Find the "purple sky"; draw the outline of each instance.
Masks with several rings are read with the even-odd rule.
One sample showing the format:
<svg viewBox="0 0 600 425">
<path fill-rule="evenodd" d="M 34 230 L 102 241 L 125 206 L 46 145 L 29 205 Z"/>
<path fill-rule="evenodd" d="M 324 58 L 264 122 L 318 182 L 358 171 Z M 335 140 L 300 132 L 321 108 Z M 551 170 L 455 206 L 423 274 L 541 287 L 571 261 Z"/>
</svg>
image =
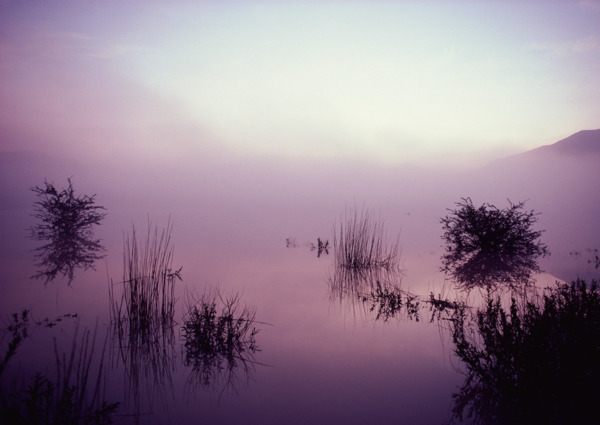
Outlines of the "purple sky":
<svg viewBox="0 0 600 425">
<path fill-rule="evenodd" d="M 337 159 L 365 159 L 390 163 L 471 163 L 551 143 L 582 129 L 600 128 L 600 5 L 593 1 L 457 2 L 274 2 L 130 2 L 58 1 L 28 2 L 0 1 L 0 134 L 2 150 L 44 150 L 76 156 L 171 158 L 202 156 L 212 152 L 243 157 Z"/>
</svg>

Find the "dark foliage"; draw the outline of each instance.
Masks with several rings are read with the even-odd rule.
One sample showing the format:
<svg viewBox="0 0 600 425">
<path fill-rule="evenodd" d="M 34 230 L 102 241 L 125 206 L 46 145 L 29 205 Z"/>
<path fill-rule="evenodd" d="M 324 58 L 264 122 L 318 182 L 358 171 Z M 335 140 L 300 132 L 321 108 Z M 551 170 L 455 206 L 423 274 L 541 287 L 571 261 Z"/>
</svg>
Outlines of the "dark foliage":
<svg viewBox="0 0 600 425">
<path fill-rule="evenodd" d="M 310 246 L 310 250 L 313 251 L 317 250 L 317 258 L 320 258 L 322 254 L 327 255 L 329 254 L 329 242 L 327 239 L 324 243 L 321 239 L 322 238 L 317 238 L 317 244 L 311 243 Z"/>
<path fill-rule="evenodd" d="M 508 208 L 501 210 L 491 204 L 484 204 L 477 209 L 469 198 L 464 198 L 456 204 L 457 208 L 441 219 L 444 232 L 442 238 L 445 242 L 445 253 L 442 257 L 442 271 L 449 273 L 459 286 L 468 290 L 477 287 L 492 289 L 499 285 L 505 285 L 514 290 L 528 284 L 532 273 L 540 271 L 537 261 L 538 257 L 549 254 L 547 247 L 539 239 L 543 231 L 532 230 L 532 226 L 536 223 L 538 214 L 533 211 L 524 211 L 524 203 L 510 204 Z"/>
<path fill-rule="evenodd" d="M 113 331 L 112 343 L 117 355 L 117 361 L 122 362 L 125 368 L 128 387 L 127 396 L 133 403 L 137 414 L 139 414 L 143 392 L 156 391 L 162 398 L 171 393 L 171 378 L 175 356 L 174 343 L 175 281 L 182 281 L 181 268 L 173 268 L 174 248 L 171 242 L 172 223 L 168 221 L 166 228 L 161 231 L 149 222 L 145 239 L 138 238 L 135 227 L 124 237 L 123 268 L 123 279 L 116 283 L 111 280 L 109 284 L 109 298 L 111 319 Z M 149 381 L 150 385 L 144 383 L 144 377 Z"/>
<path fill-rule="evenodd" d="M 23 310 L 21 314 L 13 313 L 11 322 L 7 328 L 8 332 L 11 334 L 11 338 L 8 344 L 7 350 L 4 356 L 0 361 L 0 377 L 1 377 L 7 364 L 16 353 L 17 349 L 29 335 L 29 310 Z"/>
<path fill-rule="evenodd" d="M 478 311 L 473 322 L 465 309 L 457 310 L 453 324 L 453 339 L 455 351 L 466 367 L 467 378 L 459 393 L 454 395 L 454 419 L 462 419 L 465 414 L 473 419 L 474 423 L 489 424 L 587 424 L 598 423 L 600 419 L 596 405 L 600 382 L 600 291 L 595 281 L 588 286 L 584 281 L 579 280 L 569 284 L 557 284 L 556 288 L 548 289 L 539 303 L 528 301 L 522 306 L 513 298 L 508 312 L 503 308 L 499 299 L 489 298 L 485 308 Z"/>
<path fill-rule="evenodd" d="M 90 338 L 90 332 L 86 330 L 78 345 L 77 329 L 74 336 L 71 351 L 68 356 L 64 353 L 59 354 L 55 339 L 54 346 L 56 369 L 56 378 L 51 378 L 45 373 L 36 373 L 26 385 L 15 382 L 11 385 L 6 385 L 7 380 L 4 372 L 9 361 L 16 353 L 17 349 L 23 341 L 29 337 L 29 311 L 25 310 L 20 314 L 13 314 L 12 321 L 7 328 L 12 337 L 4 358 L 0 363 L 0 424 L 69 425 L 99 425 L 110 424 L 120 404 L 107 402 L 104 398 L 103 364 L 104 346 L 101 351 L 97 366 L 97 374 L 95 378 L 92 371 L 92 363 L 95 352 L 96 331 Z M 10 391 L 6 391 L 6 386 L 10 387 Z"/>
<path fill-rule="evenodd" d="M 111 309 L 111 320 L 120 326 L 127 325 L 131 333 L 150 340 L 156 329 L 163 327 L 171 328 L 173 323 L 175 300 L 175 280 L 181 281 L 181 267 L 177 269 L 173 268 L 174 248 L 171 243 L 172 223 L 169 221 L 166 227 L 159 234 L 158 227 L 148 223 L 145 241 L 138 239 L 134 225 L 130 234 L 126 235 L 124 240 L 123 267 L 123 279 L 117 283 L 111 282 L 109 286 L 109 294 Z M 122 286 L 121 297 L 117 297 L 114 291 L 116 286 Z"/>
<path fill-rule="evenodd" d="M 69 285 L 74 277 L 74 270 L 79 267 L 85 270 L 92 268 L 95 261 L 104 257 L 104 249 L 99 240 L 93 237 L 93 225 L 99 225 L 106 215 L 104 207 L 95 205 L 95 195 L 76 195 L 70 179 L 68 179 L 68 187 L 59 192 L 53 184 L 45 181 L 43 187 L 36 186 L 31 189 L 38 199 L 34 203 L 35 208 L 33 216 L 41 221 L 31 229 L 31 239 L 47 242 L 36 249 L 36 266 L 40 269 L 33 277 L 37 279 L 43 279 L 45 284 L 53 280 L 60 274 L 68 279 Z"/>
<path fill-rule="evenodd" d="M 255 338 L 258 332 L 255 319 L 255 311 L 249 307 L 241 305 L 239 293 L 225 299 L 217 292 L 204 294 L 199 301 L 190 301 L 182 328 L 185 351 L 185 365 L 191 367 L 192 372 L 190 381 L 194 386 L 211 387 L 220 387 L 223 391 L 229 388 L 235 390 L 239 380 L 243 376 L 249 379 L 256 363 L 253 356 L 258 350 Z"/>
<path fill-rule="evenodd" d="M 400 313 L 404 310 L 407 318 L 419 322 L 419 316 L 420 302 L 417 296 L 394 286 L 384 285 L 379 281 L 377 281 L 375 287 L 371 289 L 368 294 L 360 295 L 361 302 L 370 304 L 369 311 L 376 312 L 375 320 L 382 320 L 386 322 L 395 317 L 399 317 Z"/>
</svg>

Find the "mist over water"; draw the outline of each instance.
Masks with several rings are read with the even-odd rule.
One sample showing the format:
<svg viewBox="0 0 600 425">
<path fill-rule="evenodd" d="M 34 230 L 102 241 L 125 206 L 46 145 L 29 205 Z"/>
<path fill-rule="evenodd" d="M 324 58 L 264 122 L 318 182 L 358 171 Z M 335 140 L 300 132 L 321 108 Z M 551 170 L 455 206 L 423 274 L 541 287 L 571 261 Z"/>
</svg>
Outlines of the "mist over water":
<svg viewBox="0 0 600 425">
<path fill-rule="evenodd" d="M 333 256 L 314 250 L 318 240 L 333 242 L 334 229 L 349 211 L 366 209 L 385 223 L 385 239 L 398 242 L 401 288 L 425 296 L 449 286 L 446 277 L 439 271 L 442 248 L 440 218 L 463 197 L 470 197 L 475 204 L 490 203 L 504 209 L 511 202 L 526 201 L 526 207 L 540 213 L 536 228 L 545 230 L 542 237 L 552 254 L 540 262 L 545 273 L 539 276 L 537 286 L 552 285 L 556 279 L 598 278 L 593 249 L 599 248 L 600 180 L 599 154 L 530 153 L 479 167 L 455 170 L 384 165 L 371 162 L 253 159 L 218 154 L 174 160 L 119 160 L 67 159 L 58 154 L 20 152 L 0 154 L 2 181 L 0 260 L 3 284 L 1 310 L 4 316 L 28 308 L 37 321 L 77 312 L 79 324 L 110 333 L 108 283 L 121 281 L 123 273 L 123 238 L 133 225 L 143 234 L 149 221 L 163 228 L 171 219 L 175 269 L 182 266 L 182 281 L 175 283 L 177 297 L 174 340 L 177 347 L 186 291 L 202 293 L 209 287 L 219 287 L 223 293 L 240 293 L 244 303 L 255 308 L 258 332 L 253 370 L 238 370 L 235 392 L 207 386 L 189 388 L 190 369 L 182 365 L 183 353 L 179 347 L 168 356 L 167 376 L 143 375 L 138 383 L 139 402 L 126 401 L 128 366 L 120 361 L 114 345 L 109 344 L 110 364 L 106 366 L 110 391 L 129 413 L 138 409 L 141 423 L 186 423 L 198 417 L 201 423 L 397 423 L 398 419 L 415 424 L 442 423 L 448 419 L 452 392 L 462 382 L 447 334 L 424 316 L 419 322 L 398 318 L 385 323 L 375 320 L 371 312 L 351 300 L 334 301 L 328 294 L 328 280 L 332 276 Z M 31 214 L 34 196 L 29 189 L 45 180 L 63 188 L 69 177 L 77 193 L 94 195 L 109 214 L 95 232 L 106 249 L 106 258 L 96 262 L 96 270 L 77 270 L 70 288 L 59 278 L 45 286 L 30 277 L 35 273 L 32 252 L 37 243 L 26 238 L 35 221 Z M 22 345 L 18 364 L 29 374 L 42 364 L 52 364 L 52 337 L 68 350 L 76 319 L 69 318 L 50 328 L 39 325 L 33 337 Z M 116 422 L 134 423 L 124 416 Z M 47 352 L 35 348 L 41 346 L 50 347 Z"/>
</svg>

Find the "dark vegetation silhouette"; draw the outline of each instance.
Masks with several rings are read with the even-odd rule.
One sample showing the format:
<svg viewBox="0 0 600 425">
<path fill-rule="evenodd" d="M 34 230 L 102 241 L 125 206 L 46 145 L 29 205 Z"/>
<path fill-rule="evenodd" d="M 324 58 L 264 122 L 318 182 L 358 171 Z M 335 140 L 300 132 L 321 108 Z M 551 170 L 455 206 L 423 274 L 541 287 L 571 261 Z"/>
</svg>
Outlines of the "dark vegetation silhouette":
<svg viewBox="0 0 600 425">
<path fill-rule="evenodd" d="M 421 302 L 417 296 L 396 286 L 382 285 L 381 281 L 377 280 L 374 288 L 372 287 L 368 293 L 361 295 L 359 299 L 368 307 L 370 312 L 376 312 L 375 320 L 382 320 L 386 322 L 393 318 L 398 317 L 403 310 L 406 317 L 412 320 L 419 321 L 419 311 L 421 306 Z"/>
<path fill-rule="evenodd" d="M 92 332 L 85 330 L 82 337 L 78 338 L 78 327 L 76 327 L 69 353 L 59 351 L 56 339 L 54 340 L 55 374 L 48 374 L 47 369 L 36 372 L 26 385 L 17 380 L 8 385 L 5 373 L 7 366 L 19 347 L 30 335 L 30 317 L 29 310 L 24 310 L 19 314 L 13 314 L 11 322 L 7 328 L 10 338 L 6 352 L 0 364 L 0 419 L 7 424 L 72 425 L 98 425 L 111 423 L 119 406 L 118 402 L 107 402 L 104 383 L 104 356 L 107 340 L 99 351 L 95 349 L 97 328 Z"/>
<path fill-rule="evenodd" d="M 13 313 L 10 324 L 6 328 L 11 337 L 8 343 L 6 351 L 0 363 L 0 378 L 1 378 L 6 367 L 10 360 L 16 353 L 19 346 L 28 338 L 29 334 L 30 317 L 29 315 L 30 311 L 26 309 L 20 313 Z"/>
<path fill-rule="evenodd" d="M 391 244 L 387 242 L 385 231 L 385 223 L 381 220 L 376 220 L 370 211 L 364 209 L 359 213 L 355 208 L 351 213 L 347 213 L 340 222 L 338 227 L 334 226 L 334 236 L 333 243 L 335 267 L 356 271 L 373 270 L 400 270 L 398 240 Z"/>
<path fill-rule="evenodd" d="M 411 294 L 401 288 L 403 273 L 399 267 L 389 268 L 372 267 L 368 268 L 351 268 L 340 266 L 335 261 L 328 282 L 328 289 L 330 302 L 336 302 L 340 304 L 348 304 L 354 313 L 360 312 L 364 315 L 375 311 L 378 318 L 387 321 L 401 312 L 403 306 L 407 306 L 413 298 Z"/>
<path fill-rule="evenodd" d="M 457 208 L 441 219 L 444 232 L 442 238 L 445 243 L 445 252 L 442 258 L 442 271 L 448 273 L 461 288 L 468 290 L 476 288 L 494 289 L 500 285 L 515 289 L 528 285 L 532 274 L 541 271 L 537 262 L 538 258 L 550 254 L 547 248 L 540 240 L 542 232 L 532 228 L 537 221 L 537 212 L 524 210 L 524 202 L 514 204 L 509 201 L 509 207 L 502 210 L 490 204 L 484 204 L 477 208 L 473 204 L 470 198 L 463 198 L 456 204 Z"/>
<path fill-rule="evenodd" d="M 455 286 L 453 299 L 442 293 L 425 298 L 401 289 L 398 279 L 391 278 L 386 268 L 362 266 L 370 264 L 386 264 L 352 252 L 371 251 L 363 248 L 355 250 L 355 246 L 377 246 L 377 243 L 356 244 L 354 234 L 367 234 L 372 227 L 359 224 L 365 221 L 353 219 L 343 227 L 344 231 L 334 242 L 334 272 L 329 281 L 330 297 L 360 300 L 377 321 L 386 322 L 393 318 L 405 318 L 418 321 L 422 310 L 428 308 L 432 319 L 451 336 L 455 353 L 461 364 L 460 370 L 466 375 L 465 382 L 453 396 L 451 423 L 466 421 L 477 424 L 590 424 L 599 422 L 599 415 L 596 406 L 600 377 L 600 292 L 596 280 L 589 284 L 582 280 L 558 284 L 541 292 L 533 284 L 532 275 L 540 271 L 537 260 L 548 254 L 548 248 L 539 240 L 543 232 L 533 229 L 538 213 L 524 210 L 524 203 L 511 204 L 503 211 L 488 203 L 476 208 L 469 198 L 463 198 L 449 214 L 441 219 L 447 249 L 442 259 L 442 270 L 452 278 Z M 469 294 L 473 288 L 481 288 L 479 302 Z M 591 251 L 591 263 L 597 251 Z"/>
<path fill-rule="evenodd" d="M 317 238 L 317 244 L 310 243 L 310 247 L 311 251 L 317 251 L 317 258 L 319 258 L 323 255 L 328 255 L 329 253 L 329 240 L 323 241 L 319 238 L 321 237 Z"/>
<path fill-rule="evenodd" d="M 355 208 L 351 212 L 347 211 L 340 222 L 334 225 L 333 252 L 334 262 L 332 272 L 328 281 L 330 301 L 349 302 L 351 308 L 356 314 L 357 308 L 364 313 L 377 311 L 377 317 L 387 321 L 401 311 L 402 299 L 406 296 L 404 304 L 410 303 L 410 295 L 401 289 L 402 271 L 399 260 L 399 243 L 397 238 L 394 244 L 387 241 L 385 230 L 385 222 L 375 219 L 370 211 L 365 209 L 359 211 Z"/>
<path fill-rule="evenodd" d="M 174 251 L 171 241 L 172 225 L 169 221 L 166 228 L 159 233 L 157 227 L 149 223 L 146 235 L 145 242 L 138 241 L 134 225 L 130 234 L 125 235 L 123 261 L 123 278 L 119 283 L 110 282 L 109 287 L 111 310 L 111 320 L 119 327 L 127 326 L 129 334 L 134 334 L 143 339 L 150 339 L 156 328 L 171 328 L 173 324 L 175 299 L 174 292 L 175 280 L 181 280 L 181 268 L 175 269 L 172 264 Z M 118 285 L 121 289 L 120 299 L 116 297 L 115 289 Z"/>
<path fill-rule="evenodd" d="M 177 269 L 173 267 L 174 248 L 171 243 L 172 225 L 170 221 L 161 232 L 149 222 L 144 242 L 140 241 L 133 226 L 130 234 L 124 235 L 123 278 L 119 283 L 109 282 L 109 297 L 111 320 L 113 333 L 112 346 L 117 355 L 117 362 L 123 362 L 128 384 L 127 396 L 131 398 L 131 403 L 136 410 L 135 414 L 139 417 L 142 391 L 145 382 L 151 382 L 152 387 L 162 398 L 171 393 L 171 375 L 174 368 L 175 282 L 181 279 L 181 268 Z M 120 287 L 120 296 L 115 292 Z"/>
<path fill-rule="evenodd" d="M 466 379 L 459 392 L 454 395 L 453 420 L 468 417 L 478 424 L 598 424 L 597 396 L 599 392 L 600 369 L 600 293 L 596 280 L 589 285 L 584 281 L 578 280 L 568 284 L 558 283 L 555 288 L 548 288 L 541 299 L 527 300 L 512 298 L 509 307 L 503 307 L 499 297 L 488 296 L 485 307 L 477 310 L 473 318 L 465 309 L 459 309 L 453 318 L 452 336 L 456 353 L 466 368 Z"/>
<path fill-rule="evenodd" d="M 95 195 L 77 195 L 69 178 L 67 188 L 59 191 L 52 183 L 44 182 L 43 186 L 36 186 L 31 189 L 37 198 L 34 204 L 34 217 L 40 221 L 32 228 L 30 237 L 34 240 L 46 242 L 35 249 L 36 266 L 38 270 L 33 277 L 44 280 L 44 284 L 51 282 L 59 275 L 66 277 L 70 286 L 74 278 L 75 269 L 80 268 L 86 270 L 94 267 L 95 261 L 104 257 L 105 250 L 99 239 L 94 238 L 93 230 L 94 226 L 99 225 L 106 215 L 104 207 L 95 204 Z"/>
<path fill-rule="evenodd" d="M 199 299 L 188 293 L 187 303 L 181 332 L 184 343 L 184 364 L 191 369 L 187 384 L 192 388 L 207 388 L 216 390 L 220 394 L 228 390 L 236 391 L 239 386 L 248 383 L 252 377 L 256 367 L 255 354 L 259 349 L 256 343 L 256 336 L 258 332 L 255 308 L 241 304 L 241 297 L 238 292 L 224 297 L 218 289 L 206 291 Z"/>
<path fill-rule="evenodd" d="M 330 247 L 329 240 L 322 240 L 319 236 L 316 244 L 312 242 L 306 242 L 302 245 L 309 247 L 311 252 L 317 251 L 317 259 L 325 255 L 329 255 L 329 249 Z M 286 248 L 297 248 L 299 245 L 295 237 L 289 237 L 285 239 L 286 244 Z"/>
<path fill-rule="evenodd" d="M 546 288 L 542 295 L 532 284 L 531 275 L 540 271 L 537 260 L 548 254 L 548 249 L 540 240 L 542 232 L 532 229 L 539 215 L 533 211 L 524 211 L 524 202 L 512 204 L 503 211 L 488 203 L 476 208 L 469 198 L 463 198 L 449 215 L 441 219 L 447 251 L 442 258 L 442 269 L 454 279 L 458 289 L 467 293 L 474 288 L 484 289 L 483 307 L 475 308 L 464 300 L 451 302 L 431 296 L 429 304 L 437 310 L 437 317 L 448 319 L 455 353 L 464 367 L 466 379 L 459 391 L 453 395 L 452 422 L 467 418 L 476 424 L 596 424 L 599 416 L 596 407 L 600 369 L 600 293 L 596 282 L 575 281 L 569 284 L 557 282 L 556 287 Z M 504 302 L 502 293 L 506 288 L 510 293 L 510 303 Z"/>
</svg>

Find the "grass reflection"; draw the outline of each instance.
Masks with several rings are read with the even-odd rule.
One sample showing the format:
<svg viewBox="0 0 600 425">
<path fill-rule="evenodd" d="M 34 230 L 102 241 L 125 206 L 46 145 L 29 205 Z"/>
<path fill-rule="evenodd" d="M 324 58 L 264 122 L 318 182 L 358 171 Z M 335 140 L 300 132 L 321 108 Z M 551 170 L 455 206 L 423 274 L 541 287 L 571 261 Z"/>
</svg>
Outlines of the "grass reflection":
<svg viewBox="0 0 600 425">
<path fill-rule="evenodd" d="M 2 423 L 62 425 L 97 424 L 97 425 L 111 423 L 120 403 L 106 401 L 104 357 L 106 349 L 106 338 L 101 348 L 96 349 L 97 326 L 92 334 L 86 329 L 80 339 L 76 326 L 69 352 L 60 352 L 56 340 L 53 341 L 56 368 L 54 375 L 40 369 L 29 380 L 27 384 L 21 383 L 21 379 L 16 379 L 7 387 L 6 369 L 9 362 L 15 355 L 19 347 L 29 336 L 29 310 L 24 310 L 20 315 L 14 314 L 11 323 L 7 329 L 11 335 L 7 350 L 0 364 L 0 416 Z"/>
<path fill-rule="evenodd" d="M 254 359 L 254 355 L 259 350 L 256 344 L 256 336 L 258 332 L 255 309 L 241 303 L 241 297 L 238 292 L 224 297 L 218 289 L 208 290 L 198 298 L 188 293 L 182 329 L 182 338 L 184 342 L 184 364 L 191 368 L 188 383 L 192 388 L 201 387 L 215 389 L 221 394 L 227 390 L 235 390 L 241 385 L 249 382 L 258 363 Z"/>
<path fill-rule="evenodd" d="M 127 402 L 132 402 L 135 409 L 136 417 L 140 415 L 142 393 L 150 394 L 156 391 L 163 400 L 171 392 L 175 353 L 174 322 L 175 303 L 174 288 L 176 280 L 181 280 L 181 268 L 175 270 L 172 265 L 174 248 L 171 243 L 172 225 L 169 221 L 166 228 L 159 233 L 158 228 L 149 223 L 144 243 L 139 241 L 134 226 L 124 239 L 124 253 L 123 280 L 118 283 L 110 282 L 109 289 L 113 335 L 113 352 L 117 353 L 116 361 L 124 364 L 127 382 L 125 394 Z M 116 288 L 121 288 L 120 297 L 115 294 Z"/>
<path fill-rule="evenodd" d="M 390 271 L 399 269 L 399 256 L 398 241 L 389 245 L 385 236 L 385 226 L 383 221 L 376 220 L 370 211 L 364 209 L 359 213 L 355 208 L 350 214 L 346 213 L 344 219 L 340 221 L 339 225 L 334 227 L 334 234 L 333 245 L 336 268 L 342 268 L 355 271 L 382 269 Z"/>
</svg>

